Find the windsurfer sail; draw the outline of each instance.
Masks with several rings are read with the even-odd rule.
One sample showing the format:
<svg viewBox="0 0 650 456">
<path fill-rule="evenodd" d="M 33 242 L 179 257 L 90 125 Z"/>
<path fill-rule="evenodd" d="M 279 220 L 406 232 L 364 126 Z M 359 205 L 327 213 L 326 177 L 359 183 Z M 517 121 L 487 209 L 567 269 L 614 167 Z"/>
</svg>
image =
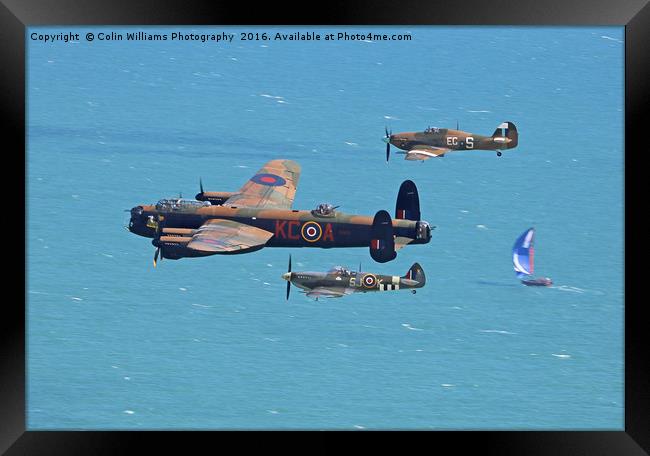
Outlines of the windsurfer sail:
<svg viewBox="0 0 650 456">
<path fill-rule="evenodd" d="M 549 278 L 541 278 L 535 279 L 529 278 L 534 272 L 534 240 L 535 232 L 534 228 L 529 228 L 518 237 L 513 247 L 512 253 L 513 267 L 518 277 L 524 285 L 535 286 L 551 286 L 553 281 Z"/>
<path fill-rule="evenodd" d="M 534 256 L 534 249 L 533 245 L 535 232 L 534 228 L 529 228 L 517 238 L 513 247 L 512 256 L 514 269 L 519 279 L 532 275 L 534 271 L 534 264 L 533 260 Z"/>
</svg>

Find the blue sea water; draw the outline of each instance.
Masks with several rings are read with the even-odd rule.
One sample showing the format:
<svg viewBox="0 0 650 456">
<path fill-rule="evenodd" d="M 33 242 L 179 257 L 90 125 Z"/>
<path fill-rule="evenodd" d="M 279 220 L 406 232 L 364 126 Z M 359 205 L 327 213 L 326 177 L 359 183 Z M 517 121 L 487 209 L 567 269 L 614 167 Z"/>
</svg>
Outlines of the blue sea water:
<svg viewBox="0 0 650 456">
<path fill-rule="evenodd" d="M 295 27 L 51 28 L 28 29 L 27 82 L 27 426 L 35 429 L 624 429 L 623 155 L 623 27 L 361 27 L 352 29 Z M 391 263 L 373 263 L 366 249 L 267 249 L 244 255 L 164 261 L 153 269 L 151 241 L 125 231 L 129 208 L 168 196 L 194 197 L 200 176 L 207 191 L 237 191 L 268 159 L 295 159 L 303 169 L 293 208 L 308 209 L 327 200 L 345 212 L 371 215 L 383 208 L 392 213 L 400 182 L 411 178 L 418 186 L 424 219 L 436 226 L 430 244 L 405 247 Z M 336 264 L 386 274 L 404 274 L 415 260 L 424 267 L 428 284 L 415 295 L 397 292 L 312 301 L 294 289 L 287 302 L 283 274 L 291 253 L 294 270 L 325 270 Z M 520 134 L 519 146 L 497 158 L 493 152 L 472 151 L 421 162 L 406 162 L 396 153 L 386 165 L 382 140 L 385 125 L 395 132 L 421 130 L 430 125 L 490 134 L 503 121 L 514 121 Z M 239 32 L 340 32 L 411 33 L 412 41 L 239 41 Z M 529 226 L 536 226 L 536 273 L 554 278 L 553 288 L 529 288 L 518 284 L 509 255 L 515 238 Z M 86 32 L 237 33 L 233 43 L 85 41 Z M 77 43 L 31 41 L 29 34 L 69 32 L 81 33 Z"/>
</svg>

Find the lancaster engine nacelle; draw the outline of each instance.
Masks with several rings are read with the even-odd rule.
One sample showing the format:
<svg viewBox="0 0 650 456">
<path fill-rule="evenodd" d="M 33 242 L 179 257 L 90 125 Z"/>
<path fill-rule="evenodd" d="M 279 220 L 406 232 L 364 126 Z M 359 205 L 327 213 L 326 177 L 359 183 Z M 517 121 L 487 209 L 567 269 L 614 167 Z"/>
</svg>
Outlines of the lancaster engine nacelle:
<svg viewBox="0 0 650 456">
<path fill-rule="evenodd" d="M 228 199 L 232 196 L 236 194 L 235 192 L 206 192 L 200 191 L 195 197 L 196 200 L 203 201 L 207 201 L 214 205 L 222 205 Z"/>
</svg>

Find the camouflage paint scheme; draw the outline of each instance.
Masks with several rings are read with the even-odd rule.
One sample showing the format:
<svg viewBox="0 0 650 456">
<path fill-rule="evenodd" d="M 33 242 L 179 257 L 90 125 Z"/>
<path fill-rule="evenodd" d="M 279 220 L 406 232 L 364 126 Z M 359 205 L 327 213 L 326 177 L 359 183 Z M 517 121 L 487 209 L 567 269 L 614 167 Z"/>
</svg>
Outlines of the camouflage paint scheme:
<svg viewBox="0 0 650 456">
<path fill-rule="evenodd" d="M 327 272 L 288 272 L 282 275 L 283 279 L 304 290 L 307 296 L 316 298 L 323 297 L 340 297 L 355 293 L 361 293 L 382 291 L 403 290 L 407 289 L 415 293 L 415 289 L 423 287 L 426 282 L 424 271 L 418 263 L 414 263 L 404 276 L 383 275 L 358 271 L 351 271 L 339 266 L 333 268 Z"/>
<path fill-rule="evenodd" d="M 370 246 L 373 217 L 347 214 L 334 211 L 328 212 L 291 210 L 300 174 L 299 164 L 289 160 L 272 160 L 261 169 L 237 192 L 232 194 L 220 205 L 213 205 L 207 197 L 201 202 L 186 200 L 161 200 L 155 205 L 140 205 L 131 209 L 131 218 L 128 229 L 135 234 L 154 239 L 152 243 L 159 249 L 162 257 L 172 259 L 220 254 L 235 254 L 251 252 L 265 247 L 366 247 Z M 430 241 L 430 227 L 426 221 L 399 219 L 392 220 L 396 251 L 407 244 L 424 244 Z"/>
<path fill-rule="evenodd" d="M 501 150 L 515 148 L 518 144 L 518 132 L 513 122 L 504 122 L 497 127 L 492 136 L 484 136 L 458 130 L 430 127 L 421 132 L 405 132 L 393 134 L 387 133 L 383 140 L 387 145 L 387 161 L 389 157 L 389 148 L 391 144 L 406 152 L 399 152 L 405 154 L 405 160 L 424 160 L 435 157 L 442 157 L 447 153 L 454 151 L 481 150 L 497 150 L 497 156 L 501 156 Z"/>
</svg>

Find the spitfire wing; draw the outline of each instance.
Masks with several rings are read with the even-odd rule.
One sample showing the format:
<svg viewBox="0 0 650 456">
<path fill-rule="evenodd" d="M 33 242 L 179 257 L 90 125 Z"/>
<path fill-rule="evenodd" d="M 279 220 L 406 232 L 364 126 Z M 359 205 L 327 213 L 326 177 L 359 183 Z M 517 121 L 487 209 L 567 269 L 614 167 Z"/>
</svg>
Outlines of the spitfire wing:
<svg viewBox="0 0 650 456">
<path fill-rule="evenodd" d="M 307 296 L 316 298 L 321 297 L 326 297 L 331 298 L 342 297 L 352 293 L 352 291 L 347 291 L 347 289 L 335 289 L 323 287 L 317 287 L 305 293 Z"/>
<path fill-rule="evenodd" d="M 449 149 L 441 148 L 425 145 L 416 145 L 415 147 L 409 150 L 406 154 L 405 159 L 408 160 L 425 160 L 430 158 L 443 156 L 451 150 Z"/>
<path fill-rule="evenodd" d="M 219 253 L 243 253 L 246 251 L 261 249 L 273 235 L 271 232 L 255 227 L 230 220 L 220 219 L 210 219 L 199 228 L 187 245 L 187 248 L 199 251 Z"/>
<path fill-rule="evenodd" d="M 227 199 L 223 205 L 227 206 L 284 209 L 290 209 L 294 199 L 300 175 L 300 167 L 297 163 L 290 160 L 279 159 L 268 162 L 234 195 Z"/>
</svg>

